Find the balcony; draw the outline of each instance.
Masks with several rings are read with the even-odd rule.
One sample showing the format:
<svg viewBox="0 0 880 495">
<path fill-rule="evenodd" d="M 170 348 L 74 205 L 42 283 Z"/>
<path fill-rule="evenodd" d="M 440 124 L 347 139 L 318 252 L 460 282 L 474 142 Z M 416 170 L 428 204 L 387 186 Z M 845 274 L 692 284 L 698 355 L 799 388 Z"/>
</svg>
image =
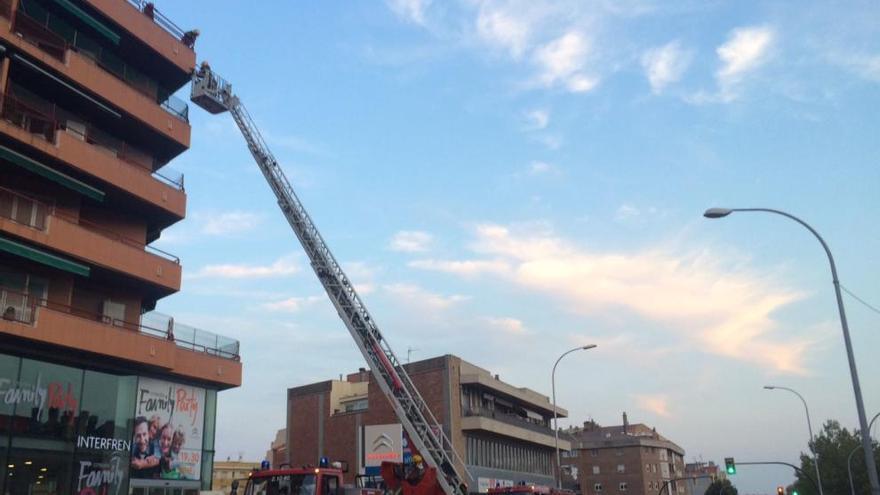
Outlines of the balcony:
<svg viewBox="0 0 880 495">
<path fill-rule="evenodd" d="M 176 220 L 184 217 L 186 200 L 183 183 L 183 175 L 165 167 L 154 173 L 155 159 L 144 151 L 91 126 L 75 124 L 75 120 L 70 118 L 58 119 L 68 113 L 50 103 L 27 101 L 11 94 L 4 95 L 0 93 L 2 108 L 0 112 L 0 131 L 34 147 L 94 177 L 107 182 L 131 194 L 168 212 Z"/>
<path fill-rule="evenodd" d="M 159 368 L 184 377 L 210 381 L 224 388 L 241 384 L 241 369 L 238 341 L 202 330 L 176 323 L 172 317 L 153 312 L 145 314 L 138 323 L 129 322 L 25 294 L 0 285 L 0 333 L 93 353 L 112 358 L 136 362 L 150 367 Z"/>
<path fill-rule="evenodd" d="M 12 28 L 7 29 L 0 25 L 0 38 L 58 74 L 62 74 L 129 114 L 161 135 L 174 141 L 175 154 L 187 149 L 190 141 L 190 127 L 188 123 L 188 105 L 120 59 L 71 28 L 76 44 L 72 43 L 65 37 L 47 28 L 45 22 L 39 22 L 20 9 L 16 13 Z"/>
<path fill-rule="evenodd" d="M 517 416 L 501 414 L 494 414 L 490 411 L 466 409 L 462 411 L 461 430 L 478 430 L 550 447 L 554 447 L 554 436 L 551 428 L 531 423 L 524 420 Z M 570 450 L 570 441 L 560 438 L 559 443 L 560 448 L 564 450 Z"/>
<path fill-rule="evenodd" d="M 73 218 L 61 213 L 55 207 L 9 189 L 0 188 L 0 230 L 42 246 L 65 253 L 93 264 L 128 275 L 158 286 L 168 293 L 179 290 L 182 270 L 176 256 L 122 235 L 81 218 Z"/>
</svg>

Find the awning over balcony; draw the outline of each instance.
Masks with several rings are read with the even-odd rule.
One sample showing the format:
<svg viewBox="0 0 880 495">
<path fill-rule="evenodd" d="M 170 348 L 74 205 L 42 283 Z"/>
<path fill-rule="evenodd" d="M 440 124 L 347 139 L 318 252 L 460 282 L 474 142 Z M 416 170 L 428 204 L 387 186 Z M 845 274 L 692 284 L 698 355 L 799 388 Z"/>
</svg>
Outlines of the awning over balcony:
<svg viewBox="0 0 880 495">
<path fill-rule="evenodd" d="M 108 27 L 72 3 L 68 0 L 55 0 L 55 3 L 94 29 L 114 44 L 119 46 L 120 40 L 120 36 Z"/>
<path fill-rule="evenodd" d="M 0 250 L 21 257 L 26 258 L 41 264 L 69 272 L 74 274 L 88 277 L 91 269 L 87 266 L 17 242 L 11 240 L 0 236 Z"/>
<path fill-rule="evenodd" d="M 98 201 L 103 201 L 105 194 L 101 191 L 67 175 L 4 146 L 0 145 L 0 158 L 52 181 L 74 191 Z"/>
</svg>

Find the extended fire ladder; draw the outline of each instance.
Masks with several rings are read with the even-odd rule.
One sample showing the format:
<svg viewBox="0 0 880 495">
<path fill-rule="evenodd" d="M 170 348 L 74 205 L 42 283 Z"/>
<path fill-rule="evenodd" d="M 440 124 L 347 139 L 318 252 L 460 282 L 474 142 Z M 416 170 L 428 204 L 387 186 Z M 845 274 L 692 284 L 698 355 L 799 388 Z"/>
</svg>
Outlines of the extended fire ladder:
<svg viewBox="0 0 880 495">
<path fill-rule="evenodd" d="M 467 495 L 467 473 L 464 463 L 455 451 L 451 442 L 417 390 L 406 371 L 382 335 L 377 325 L 323 239 L 239 98 L 232 93 L 231 85 L 213 73 L 206 63 L 193 73 L 191 101 L 213 114 L 229 111 L 245 139 L 252 155 L 276 197 L 283 213 L 307 253 L 313 269 L 367 362 L 377 383 L 388 398 L 397 416 L 411 439 L 428 464 L 438 470 L 438 481 L 447 495 Z"/>
</svg>

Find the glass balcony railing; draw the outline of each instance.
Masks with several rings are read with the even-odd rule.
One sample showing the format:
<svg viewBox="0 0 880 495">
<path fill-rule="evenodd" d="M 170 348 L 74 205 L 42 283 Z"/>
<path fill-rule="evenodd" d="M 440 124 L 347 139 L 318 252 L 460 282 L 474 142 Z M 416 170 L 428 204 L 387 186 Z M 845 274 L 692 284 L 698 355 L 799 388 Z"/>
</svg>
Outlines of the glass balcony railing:
<svg viewBox="0 0 880 495">
<path fill-rule="evenodd" d="M 33 0 L 22 0 L 15 19 L 14 28 L 23 38 L 58 60 L 64 62 L 66 51 L 72 50 L 95 63 L 100 68 L 121 80 L 134 89 L 154 101 L 167 112 L 188 123 L 188 106 L 186 102 L 174 96 L 172 91 L 162 87 L 154 80 L 125 62 L 118 55 L 56 15 L 50 12 Z"/>
<path fill-rule="evenodd" d="M 121 331 L 131 331 L 174 342 L 178 347 L 235 361 L 239 361 L 239 341 L 175 322 L 170 316 L 155 312 L 145 313 L 139 322 L 135 323 L 51 301 L 33 296 L 5 286 L 0 286 L 0 319 L 30 325 L 37 323 L 39 319 L 39 310 L 58 312 L 86 319 L 117 328 Z"/>
</svg>

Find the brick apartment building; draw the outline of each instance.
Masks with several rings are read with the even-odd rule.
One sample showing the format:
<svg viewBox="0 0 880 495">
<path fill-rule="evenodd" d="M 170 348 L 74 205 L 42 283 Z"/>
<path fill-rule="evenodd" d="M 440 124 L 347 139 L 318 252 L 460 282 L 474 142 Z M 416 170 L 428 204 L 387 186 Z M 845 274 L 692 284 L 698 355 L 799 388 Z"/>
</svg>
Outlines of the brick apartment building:
<svg viewBox="0 0 880 495">
<path fill-rule="evenodd" d="M 470 486 L 471 492 L 485 492 L 490 486 L 509 485 L 522 481 L 552 486 L 554 482 L 554 437 L 550 422 L 553 415 L 553 407 L 547 397 L 527 388 L 516 387 L 502 381 L 485 370 L 450 354 L 405 365 L 414 383 L 464 461 L 472 480 Z M 388 401 L 367 371 L 363 369 L 341 380 L 332 380 L 288 389 L 287 451 L 292 465 L 314 464 L 321 456 L 349 462 L 348 483 L 356 473 L 376 472 L 382 459 L 400 462 L 408 453 L 402 445 L 402 430 Z M 567 450 L 571 445 L 567 440 L 560 439 L 560 447 Z M 559 407 L 560 418 L 568 413 Z"/>
<path fill-rule="evenodd" d="M 211 486 L 217 391 L 241 385 L 238 342 L 181 324 L 169 316 L 152 312 L 158 300 L 179 291 L 182 271 L 178 258 L 149 246 L 165 228 L 185 218 L 186 200 L 182 177 L 169 171 L 165 164 L 189 148 L 190 130 L 186 104 L 170 95 L 186 84 L 197 59 L 192 47 L 195 33 L 180 30 L 150 3 L 139 0 L 0 0 L 0 355 L 0 484 L 0 494 L 130 493 L 139 495 L 192 494 Z"/>
<path fill-rule="evenodd" d="M 629 424 L 627 416 L 624 412 L 622 425 L 603 427 L 593 421 L 585 422 L 583 428 L 571 428 L 566 432 L 572 443 L 572 450 L 563 457 L 563 471 L 575 473 L 582 495 L 656 495 L 665 482 L 684 476 L 684 450 L 649 427 L 643 424 Z M 686 483 L 672 481 L 667 489 L 671 495 L 686 493 Z"/>
</svg>

